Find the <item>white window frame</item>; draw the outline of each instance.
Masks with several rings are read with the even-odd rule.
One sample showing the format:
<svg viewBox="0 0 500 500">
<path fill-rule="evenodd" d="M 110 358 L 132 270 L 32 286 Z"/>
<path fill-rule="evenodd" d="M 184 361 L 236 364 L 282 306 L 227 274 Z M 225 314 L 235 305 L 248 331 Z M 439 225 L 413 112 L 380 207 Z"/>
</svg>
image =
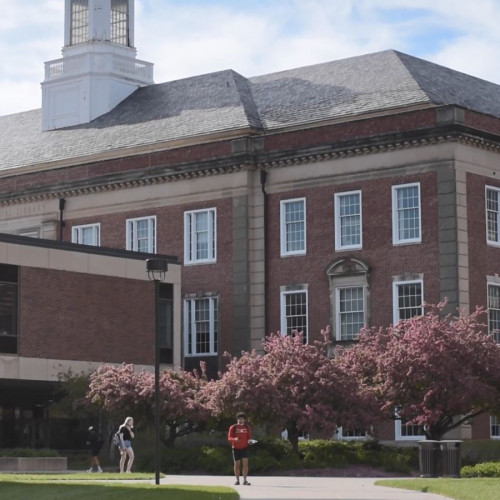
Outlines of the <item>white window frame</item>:
<svg viewBox="0 0 500 500">
<path fill-rule="evenodd" d="M 280 314 L 281 334 L 284 336 L 288 335 L 288 317 L 286 314 L 287 297 L 291 295 L 295 295 L 299 294 L 304 295 L 305 305 L 306 309 L 305 316 L 305 324 L 306 334 L 304 338 L 304 343 L 308 343 L 309 330 L 308 323 L 309 319 L 308 308 L 308 292 L 307 285 L 300 285 L 295 288 L 291 289 L 288 287 L 283 287 L 280 293 Z"/>
<path fill-rule="evenodd" d="M 81 242 L 82 234 L 85 230 L 92 230 L 92 243 L 89 243 L 89 245 L 94 246 L 100 246 L 100 223 L 96 223 L 94 224 L 90 224 L 74 226 L 72 228 L 72 243 L 85 244 Z"/>
<path fill-rule="evenodd" d="M 410 244 L 421 243 L 422 239 L 422 225 L 421 208 L 422 202 L 421 195 L 420 182 L 397 185 L 392 186 L 392 219 L 393 241 L 393 245 Z M 397 203 L 398 203 L 398 199 L 397 195 L 399 190 L 409 188 L 412 187 L 418 187 L 418 237 L 410 238 L 399 238 L 399 228 L 400 214 L 402 211 L 408 209 L 399 209 Z"/>
<path fill-rule="evenodd" d="M 280 238 L 281 256 L 305 255 L 307 247 L 307 226 L 306 222 L 307 218 L 306 205 L 306 197 L 298 198 L 293 199 L 281 200 L 280 205 Z M 287 250 L 287 224 L 285 216 L 286 214 L 286 205 L 298 202 L 303 202 L 303 210 L 304 216 L 303 221 L 303 248 L 296 250 Z"/>
<path fill-rule="evenodd" d="M 343 435 L 343 428 L 344 427 L 340 426 L 337 428 L 336 439 L 336 440 L 347 441 L 364 441 L 366 440 L 370 437 L 368 432 L 365 429 L 364 434 L 360 435 Z M 359 429 L 355 429 L 356 432 Z"/>
<path fill-rule="evenodd" d="M 356 340 L 357 335 L 353 336 L 353 338 L 342 338 L 341 333 L 341 319 L 342 313 L 340 309 L 340 301 L 341 291 L 355 288 L 357 289 L 361 288 L 363 295 L 363 324 L 361 328 L 365 326 L 366 322 L 366 306 L 367 302 L 366 297 L 366 287 L 361 284 L 352 284 L 352 285 L 337 287 L 335 289 L 335 303 L 336 319 L 335 317 L 336 325 L 336 341 L 345 341 Z"/>
<path fill-rule="evenodd" d="M 493 335 L 496 341 L 496 342 L 500 342 L 500 303 L 493 302 L 493 298 L 490 291 L 493 287 L 497 289 L 500 296 L 500 283 L 496 282 L 488 281 L 487 284 L 487 300 L 488 322 L 488 330 L 489 334 Z M 492 321 L 498 322 L 499 326 L 498 330 L 496 334 L 494 334 L 495 328 L 492 328 Z M 493 310 L 498 319 L 492 318 Z"/>
<path fill-rule="evenodd" d="M 335 193 L 334 198 L 335 222 L 335 251 L 350 249 L 352 250 L 357 249 L 362 249 L 362 235 L 363 231 L 362 218 L 362 194 L 361 190 Z M 340 206 L 342 197 L 357 195 L 359 196 L 359 213 L 350 216 L 350 217 L 357 216 L 359 217 L 359 243 L 344 245 L 342 243 L 342 222 L 343 218 L 348 216 L 342 216 Z"/>
<path fill-rule="evenodd" d="M 393 325 L 395 325 L 400 321 L 399 298 L 399 286 L 415 284 L 420 284 L 421 290 L 421 314 L 424 314 L 424 284 L 423 279 L 419 279 L 403 280 L 393 282 Z"/>
<path fill-rule="evenodd" d="M 215 263 L 217 259 L 217 212 L 216 208 L 208 208 L 204 209 L 194 210 L 184 212 L 184 261 L 185 265 L 200 264 Z M 208 227 L 207 231 L 208 245 L 208 258 L 197 258 L 196 255 L 198 241 L 195 222 L 197 216 L 204 213 L 208 214 Z"/>
<path fill-rule="evenodd" d="M 148 221 L 148 249 L 145 253 L 156 253 L 156 239 L 157 241 L 156 232 L 156 216 L 149 216 L 143 217 L 127 219 L 126 224 L 126 250 L 139 251 L 143 252 L 142 250 L 138 250 L 137 227 L 137 222 Z"/>
<path fill-rule="evenodd" d="M 486 185 L 485 188 L 485 215 L 486 237 L 486 241 L 488 245 L 495 246 L 500 246 L 500 188 L 495 187 Z M 496 235 L 496 239 L 490 239 L 489 228 L 489 218 L 488 214 L 491 213 L 495 214 L 496 218 L 496 229 L 495 227 Z M 497 197 L 497 210 L 489 210 L 488 205 L 488 192 L 490 191 L 495 192 Z"/>
<path fill-rule="evenodd" d="M 218 354 L 219 333 L 218 320 L 219 315 L 218 310 L 218 297 L 212 297 L 184 298 L 184 334 L 185 356 L 190 357 L 212 356 Z M 189 307 L 195 307 L 196 301 L 206 300 L 209 301 L 209 333 L 210 337 L 209 342 L 210 347 L 208 352 L 197 352 L 196 345 L 196 319 L 194 314 L 189 315 Z"/>
<path fill-rule="evenodd" d="M 402 419 L 399 419 L 395 420 L 395 440 L 398 441 L 416 441 L 425 440 L 426 438 L 425 434 L 418 434 L 407 436 L 409 435 L 403 435 L 403 428 L 404 426 L 401 420 Z M 419 427 L 417 426 L 413 426 L 413 425 L 409 427 Z"/>
<path fill-rule="evenodd" d="M 490 439 L 496 440 L 500 440 L 500 418 L 494 415 L 490 415 L 489 421 L 490 427 Z M 493 429 L 496 429 L 496 433 L 493 432 Z"/>
</svg>

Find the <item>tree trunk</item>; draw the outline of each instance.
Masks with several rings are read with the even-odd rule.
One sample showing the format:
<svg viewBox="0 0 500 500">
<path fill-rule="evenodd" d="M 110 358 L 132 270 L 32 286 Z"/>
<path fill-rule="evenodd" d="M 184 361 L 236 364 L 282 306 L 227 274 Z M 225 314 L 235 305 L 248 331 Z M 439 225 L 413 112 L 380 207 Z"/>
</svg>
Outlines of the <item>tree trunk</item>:
<svg viewBox="0 0 500 500">
<path fill-rule="evenodd" d="M 299 455 L 298 440 L 299 436 L 299 432 L 295 423 L 291 422 L 292 423 L 289 423 L 287 427 L 288 439 L 289 440 L 291 444 L 292 450 L 296 455 Z"/>
</svg>

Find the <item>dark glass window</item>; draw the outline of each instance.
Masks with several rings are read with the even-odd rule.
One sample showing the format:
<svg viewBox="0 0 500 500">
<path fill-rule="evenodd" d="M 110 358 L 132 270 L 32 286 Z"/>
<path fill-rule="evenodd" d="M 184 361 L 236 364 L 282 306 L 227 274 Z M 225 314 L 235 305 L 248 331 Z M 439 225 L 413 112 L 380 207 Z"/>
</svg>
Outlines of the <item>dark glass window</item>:
<svg viewBox="0 0 500 500">
<path fill-rule="evenodd" d="M 0 264 L 0 353 L 9 354 L 17 354 L 17 321 L 18 299 L 18 271 L 16 266 Z"/>
</svg>

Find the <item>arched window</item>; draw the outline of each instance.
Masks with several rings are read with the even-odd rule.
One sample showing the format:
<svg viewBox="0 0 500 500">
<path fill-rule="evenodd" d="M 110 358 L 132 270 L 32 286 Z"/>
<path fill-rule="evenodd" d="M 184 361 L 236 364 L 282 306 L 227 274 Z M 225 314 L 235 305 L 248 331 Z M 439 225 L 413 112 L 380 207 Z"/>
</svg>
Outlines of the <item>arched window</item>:
<svg viewBox="0 0 500 500">
<path fill-rule="evenodd" d="M 332 333 L 336 341 L 352 341 L 356 339 L 361 328 L 369 323 L 369 268 L 367 264 L 358 259 L 342 258 L 332 263 L 327 270 L 330 287 L 330 301 Z"/>
</svg>

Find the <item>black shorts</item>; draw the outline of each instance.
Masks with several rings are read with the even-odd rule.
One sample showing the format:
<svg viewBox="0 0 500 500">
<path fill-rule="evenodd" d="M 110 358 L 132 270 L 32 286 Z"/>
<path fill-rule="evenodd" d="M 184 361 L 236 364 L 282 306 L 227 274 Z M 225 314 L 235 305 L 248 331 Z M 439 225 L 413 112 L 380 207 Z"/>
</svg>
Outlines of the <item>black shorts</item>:
<svg viewBox="0 0 500 500">
<path fill-rule="evenodd" d="M 93 456 L 94 457 L 99 455 L 100 449 L 101 448 L 91 448 L 90 451 L 91 456 Z"/>
<path fill-rule="evenodd" d="M 248 458 L 248 448 L 240 449 L 234 449 L 233 447 L 232 451 L 233 455 L 233 459 L 234 461 L 238 461 L 242 459 L 243 458 Z"/>
</svg>

